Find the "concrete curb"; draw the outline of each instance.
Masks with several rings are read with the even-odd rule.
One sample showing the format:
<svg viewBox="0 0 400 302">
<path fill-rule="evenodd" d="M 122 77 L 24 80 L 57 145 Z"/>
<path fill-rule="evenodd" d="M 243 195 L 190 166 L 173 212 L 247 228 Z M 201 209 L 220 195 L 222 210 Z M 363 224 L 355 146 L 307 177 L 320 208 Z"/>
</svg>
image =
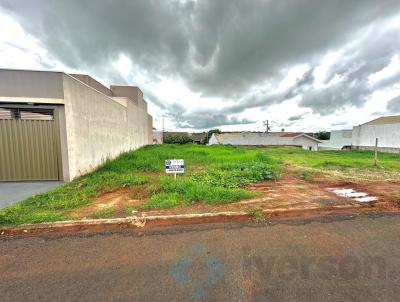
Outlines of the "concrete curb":
<svg viewBox="0 0 400 302">
<path fill-rule="evenodd" d="M 101 219 L 93 219 L 71 220 L 45 223 L 31 224 L 24 224 L 13 227 L 6 227 L 0 228 L 0 236 L 27 235 L 35 235 L 43 233 L 57 233 L 66 232 L 64 233 L 91 231 L 130 228 L 138 228 L 160 226 L 202 223 L 197 220 L 204 220 L 204 222 L 210 222 L 210 220 L 218 220 L 226 218 L 249 216 L 249 214 L 245 212 L 220 212 L 218 213 L 186 214 L 174 215 L 152 216 L 132 216 L 123 218 Z"/>
<path fill-rule="evenodd" d="M 21 236 L 32 236 L 42 234 L 96 232 L 109 230 L 128 229 L 136 229 L 184 225 L 208 223 L 217 223 L 241 221 L 250 221 L 254 219 L 250 213 L 241 211 L 243 212 L 223 212 L 213 213 L 189 214 L 144 216 L 132 216 L 124 218 L 71 220 L 47 223 L 29 224 L 20 225 L 15 227 L 8 227 L 0 228 L 0 237 Z M 295 209 L 289 210 L 285 209 L 265 210 L 262 213 L 267 220 L 272 220 L 296 218 L 302 218 L 331 215 L 336 214 L 356 214 L 368 211 L 377 211 L 378 209 L 369 207 L 351 206 L 342 206 L 338 207 L 330 207 L 322 208 L 314 207 L 302 209 Z"/>
</svg>

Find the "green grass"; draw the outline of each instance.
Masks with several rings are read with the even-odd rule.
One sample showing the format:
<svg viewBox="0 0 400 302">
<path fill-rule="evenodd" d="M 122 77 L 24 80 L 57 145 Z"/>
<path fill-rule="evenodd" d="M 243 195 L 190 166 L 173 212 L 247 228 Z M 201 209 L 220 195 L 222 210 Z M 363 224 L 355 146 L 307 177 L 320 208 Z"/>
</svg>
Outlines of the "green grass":
<svg viewBox="0 0 400 302">
<path fill-rule="evenodd" d="M 145 210 L 154 209 L 159 209 L 175 207 L 179 205 L 183 205 L 186 203 L 185 202 L 181 196 L 177 193 L 172 193 L 160 192 L 162 193 L 157 193 L 153 195 L 150 199 L 143 204 L 141 208 Z"/>
<path fill-rule="evenodd" d="M 278 147 L 274 148 L 267 148 L 263 149 L 273 158 L 285 162 L 291 163 L 298 166 L 323 169 L 327 168 L 331 169 L 346 168 L 371 169 L 375 168 L 374 163 L 374 152 L 370 151 L 322 151 L 312 152 L 298 148 L 285 148 Z M 386 170 L 400 170 L 400 154 L 390 153 L 382 153 L 378 152 L 378 168 Z"/>
<path fill-rule="evenodd" d="M 121 188 L 142 184 L 147 181 L 147 177 L 138 175 L 128 170 L 123 173 L 119 173 L 109 170 L 109 166 L 113 165 L 112 160 L 98 170 L 86 176 L 81 177 L 70 183 L 66 184 L 42 194 L 33 196 L 15 205 L 0 210 L 0 225 L 10 225 L 14 224 L 48 222 L 69 219 L 68 214 L 74 209 L 88 204 L 94 198 L 105 192 L 111 192 Z"/>
<path fill-rule="evenodd" d="M 142 205 L 142 209 L 158 209 L 167 208 L 199 202 L 210 204 L 224 203 L 257 196 L 256 193 L 247 191 L 243 189 L 238 189 L 226 188 L 222 186 L 214 186 L 206 183 L 194 181 L 192 178 L 178 178 L 176 181 L 167 177 L 163 177 L 158 187 L 156 187 L 154 195 Z"/>
<path fill-rule="evenodd" d="M 246 184 L 264 179 L 273 179 L 279 177 L 279 165 L 261 150 L 249 150 L 232 146 L 165 145 L 150 145 L 131 152 L 124 153 L 117 158 L 109 161 L 95 171 L 89 174 L 48 192 L 31 197 L 15 205 L 0 210 L 0 225 L 10 225 L 69 219 L 72 210 L 87 205 L 95 198 L 105 192 L 111 192 L 122 188 L 145 184 L 146 182 L 151 181 L 153 185 L 152 195 L 141 208 L 146 209 L 156 209 L 188 204 L 195 202 L 216 203 L 224 203 L 255 196 L 255 194 L 242 189 Z M 177 182 L 173 181 L 171 177 L 165 177 L 164 167 L 166 159 L 184 158 L 186 172 L 184 176 L 179 176 Z"/>
<path fill-rule="evenodd" d="M 132 213 L 135 209 L 136 211 L 136 208 L 128 203 L 125 203 L 123 207 L 123 209 L 126 215 L 132 216 L 130 215 L 134 214 Z"/>
<path fill-rule="evenodd" d="M 306 181 L 313 181 L 315 176 L 321 175 L 332 180 L 337 179 L 342 179 L 354 181 L 381 181 L 387 179 L 391 179 L 395 181 L 400 181 L 400 154 L 390 153 L 378 153 L 378 166 L 374 166 L 374 152 L 370 151 L 322 151 L 312 152 L 293 147 L 273 147 L 269 148 L 264 148 L 265 152 L 273 159 L 282 163 L 290 164 L 296 168 L 298 173 L 299 177 Z"/>
<path fill-rule="evenodd" d="M 254 197 L 256 193 L 245 190 L 246 185 L 264 180 L 271 180 L 279 178 L 283 164 L 288 163 L 297 168 L 299 176 L 308 181 L 312 181 L 314 175 L 330 173 L 331 177 L 343 177 L 351 174 L 355 177 L 379 177 L 383 179 L 396 177 L 400 181 L 400 154 L 379 153 L 379 167 L 374 167 L 373 152 L 365 151 L 330 151 L 312 152 L 296 148 L 269 148 L 221 146 L 175 145 L 150 145 L 131 152 L 125 153 L 113 160 L 107 162 L 95 171 L 48 192 L 31 197 L 15 205 L 0 210 L 0 225 L 10 225 L 69 219 L 71 211 L 88 204 L 95 198 L 106 192 L 111 192 L 121 188 L 142 185 L 151 186 L 149 199 L 142 205 L 142 209 L 157 209 L 188 205 L 197 202 L 210 204 L 225 203 Z M 164 166 L 165 159 L 183 158 L 185 162 L 185 174 L 174 181 L 172 176 L 165 176 Z M 127 207 L 126 212 L 133 210 Z"/>
<path fill-rule="evenodd" d="M 109 218 L 113 216 L 113 215 L 116 211 L 116 209 L 112 208 L 107 208 L 99 210 L 92 212 L 89 216 L 90 218 L 97 219 Z"/>
</svg>

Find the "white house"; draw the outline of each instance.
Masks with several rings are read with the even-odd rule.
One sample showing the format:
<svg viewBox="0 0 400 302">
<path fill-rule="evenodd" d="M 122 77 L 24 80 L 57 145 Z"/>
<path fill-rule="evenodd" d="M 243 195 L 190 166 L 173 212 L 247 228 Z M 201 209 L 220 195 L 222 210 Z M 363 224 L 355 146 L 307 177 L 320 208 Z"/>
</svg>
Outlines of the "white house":
<svg viewBox="0 0 400 302">
<path fill-rule="evenodd" d="M 282 132 L 274 132 L 270 133 L 260 132 L 225 132 L 223 133 L 214 133 L 211 137 L 209 141 L 209 145 L 222 144 L 242 145 L 265 146 L 297 146 L 301 147 L 306 150 L 318 150 L 318 144 L 321 142 L 315 138 L 308 135 L 304 133 Z"/>
<path fill-rule="evenodd" d="M 361 149 L 370 150 L 374 149 L 375 145 L 376 139 L 378 139 L 378 150 L 386 152 L 391 152 L 395 153 L 400 152 L 400 115 L 395 116 L 389 116 L 381 117 L 371 121 L 358 126 L 353 127 L 352 136 L 352 147 L 355 149 Z"/>
<path fill-rule="evenodd" d="M 319 150 L 341 150 L 346 148 L 350 148 L 352 144 L 352 130 L 332 130 L 330 135 L 330 139 L 328 140 L 321 141 L 321 143 L 319 146 Z"/>
</svg>

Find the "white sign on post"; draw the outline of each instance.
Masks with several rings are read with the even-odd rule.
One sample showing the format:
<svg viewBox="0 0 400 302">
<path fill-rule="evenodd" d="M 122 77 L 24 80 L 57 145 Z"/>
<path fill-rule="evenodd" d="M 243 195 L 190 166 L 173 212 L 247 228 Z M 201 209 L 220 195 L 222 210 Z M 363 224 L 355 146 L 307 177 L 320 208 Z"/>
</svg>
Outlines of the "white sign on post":
<svg viewBox="0 0 400 302">
<path fill-rule="evenodd" d="M 182 159 L 175 159 L 171 160 L 167 160 L 165 161 L 165 165 L 166 173 L 169 174 L 183 174 L 184 172 L 184 160 Z"/>
</svg>

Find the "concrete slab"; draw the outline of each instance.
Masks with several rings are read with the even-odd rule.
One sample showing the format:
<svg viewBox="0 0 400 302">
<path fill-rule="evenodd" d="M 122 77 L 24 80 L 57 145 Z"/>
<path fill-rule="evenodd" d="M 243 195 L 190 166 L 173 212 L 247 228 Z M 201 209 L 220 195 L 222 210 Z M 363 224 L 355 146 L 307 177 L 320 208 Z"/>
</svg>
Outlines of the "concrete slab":
<svg viewBox="0 0 400 302">
<path fill-rule="evenodd" d="M 15 203 L 23 200 L 31 196 L 36 194 L 45 192 L 62 184 L 64 182 L 58 181 L 36 181 L 32 182 L 0 182 L 0 208 L 2 208 Z"/>
</svg>

